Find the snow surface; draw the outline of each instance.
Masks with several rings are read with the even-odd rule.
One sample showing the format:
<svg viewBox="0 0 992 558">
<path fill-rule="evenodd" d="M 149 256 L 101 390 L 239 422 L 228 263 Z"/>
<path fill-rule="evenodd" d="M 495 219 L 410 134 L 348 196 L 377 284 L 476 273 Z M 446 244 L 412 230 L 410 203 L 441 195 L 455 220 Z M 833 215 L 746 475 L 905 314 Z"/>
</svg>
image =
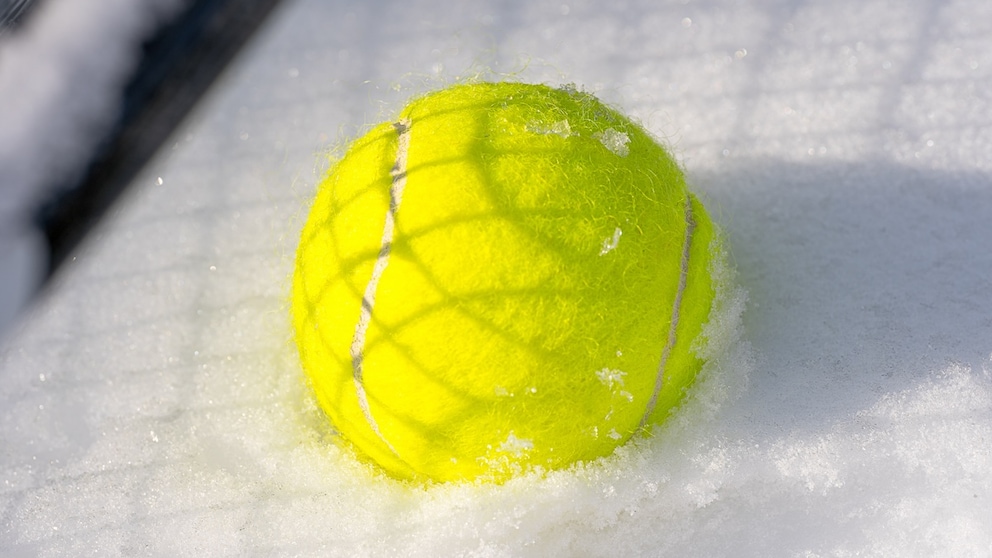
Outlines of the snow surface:
<svg viewBox="0 0 992 558">
<path fill-rule="evenodd" d="M 926 1 L 838 0 L 833 2 L 718 0 L 583 2 L 503 1 L 452 3 L 423 0 L 344 2 L 297 0 L 287 3 L 157 160 L 137 179 L 134 190 L 0 348 L 0 554 L 7 556 L 209 556 L 242 555 L 405 556 L 992 556 L 992 149 L 992 4 L 979 0 Z M 288 286 L 297 235 L 329 152 L 367 126 L 393 114 L 408 96 L 476 75 L 579 86 L 620 107 L 672 146 L 726 236 L 738 276 L 712 333 L 714 359 L 688 405 L 651 439 L 622 448 L 615 456 L 569 471 L 520 478 L 504 485 L 451 485 L 417 488 L 383 478 L 331 444 L 329 428 L 304 387 L 288 327 Z M 47 133 L 64 116 L 57 107 L 3 138 L 1 149 L 37 159 Z M 83 45 L 126 40 L 82 23 L 72 29 Z M 38 50 L 38 72 L 61 66 Z M 20 84 L 0 79 L 6 100 Z"/>
</svg>

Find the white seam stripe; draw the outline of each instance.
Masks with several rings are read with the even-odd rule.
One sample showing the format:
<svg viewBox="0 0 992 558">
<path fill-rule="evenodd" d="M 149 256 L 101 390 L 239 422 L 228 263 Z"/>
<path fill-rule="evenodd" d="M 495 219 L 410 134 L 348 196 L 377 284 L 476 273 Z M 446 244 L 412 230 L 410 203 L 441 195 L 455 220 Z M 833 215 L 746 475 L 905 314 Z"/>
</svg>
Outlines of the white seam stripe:
<svg viewBox="0 0 992 558">
<path fill-rule="evenodd" d="M 687 281 L 688 270 L 692 238 L 696 224 L 692 212 L 691 196 L 687 193 L 686 197 L 685 212 L 686 227 L 681 258 L 679 282 L 673 305 L 672 318 L 667 341 L 663 351 L 657 373 L 654 391 L 642 417 L 639 428 L 646 427 L 649 416 L 653 413 L 661 390 L 664 384 L 664 379 L 667 362 L 677 340 L 677 328 L 679 321 L 681 304 Z"/>
<path fill-rule="evenodd" d="M 376 291 L 380 280 L 388 264 L 394 235 L 395 221 L 406 183 L 407 154 L 409 147 L 410 120 L 402 120 L 393 124 L 398 135 L 396 161 L 390 173 L 392 179 L 389 194 L 389 206 L 385 220 L 380 249 L 369 281 L 366 286 L 361 303 L 360 313 L 350 348 L 350 352 L 357 399 L 366 420 L 374 432 L 395 455 L 396 451 L 380 432 L 378 425 L 372 415 L 363 383 L 363 370 L 364 348 L 374 306 Z"/>
</svg>

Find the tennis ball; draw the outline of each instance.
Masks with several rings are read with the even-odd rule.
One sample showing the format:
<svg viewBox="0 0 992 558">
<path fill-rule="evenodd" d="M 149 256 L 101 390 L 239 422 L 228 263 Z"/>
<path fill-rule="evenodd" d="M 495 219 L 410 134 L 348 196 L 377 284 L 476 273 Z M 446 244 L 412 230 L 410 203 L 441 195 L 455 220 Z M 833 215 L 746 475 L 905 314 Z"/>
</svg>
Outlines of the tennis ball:
<svg viewBox="0 0 992 558">
<path fill-rule="evenodd" d="M 301 361 L 319 403 L 343 439 L 394 477 L 419 481 L 486 480 L 500 482 L 524 471 L 556 469 L 607 455 L 637 433 L 664 420 L 677 405 L 702 364 L 692 350 L 715 296 L 709 269 L 715 232 L 703 206 L 689 193 L 678 165 L 643 129 L 592 96 L 573 89 L 514 83 L 476 83 L 455 86 L 412 101 L 394 121 L 377 126 L 353 143 L 321 183 L 299 245 L 292 290 L 292 314 Z"/>
</svg>

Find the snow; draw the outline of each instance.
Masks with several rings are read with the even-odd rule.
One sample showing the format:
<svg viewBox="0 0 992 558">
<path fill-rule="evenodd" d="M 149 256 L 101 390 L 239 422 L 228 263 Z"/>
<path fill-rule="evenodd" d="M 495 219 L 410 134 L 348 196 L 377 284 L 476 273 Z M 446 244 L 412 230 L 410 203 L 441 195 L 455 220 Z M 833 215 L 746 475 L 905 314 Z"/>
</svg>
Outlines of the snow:
<svg viewBox="0 0 992 558">
<path fill-rule="evenodd" d="M 830 2 L 715 0 L 589 2 L 495 1 L 448 5 L 428 0 L 345 3 L 288 1 L 156 160 L 139 176 L 132 191 L 0 346 L 0 553 L 6 556 L 227 555 L 426 556 L 992 556 L 992 195 L 992 6 L 978 0 L 904 2 L 845 0 Z M 383 477 L 332 443 L 332 432 L 304 386 L 288 322 L 289 279 L 297 237 L 328 155 L 364 128 L 395 113 L 407 97 L 476 75 L 580 87 L 623 109 L 672 147 L 704 202 L 724 231 L 736 276 L 709 334 L 711 362 L 689 401 L 668 425 L 607 459 L 565 471 L 521 477 L 501 486 L 462 484 L 415 488 Z M 46 79 L 50 100 L 87 81 L 51 74 L 82 56 L 98 76 L 113 76 L 129 56 L 105 57 L 161 12 L 151 6 L 142 21 L 133 2 L 119 20 L 58 17 L 83 1 L 49 0 L 29 28 L 0 38 L 0 88 L 5 124 L 14 101 Z M 27 204 L 54 148 L 78 154 L 92 145 L 48 142 L 74 111 L 57 105 L 21 115 L 0 133 L 5 169 L 4 208 Z"/>
</svg>

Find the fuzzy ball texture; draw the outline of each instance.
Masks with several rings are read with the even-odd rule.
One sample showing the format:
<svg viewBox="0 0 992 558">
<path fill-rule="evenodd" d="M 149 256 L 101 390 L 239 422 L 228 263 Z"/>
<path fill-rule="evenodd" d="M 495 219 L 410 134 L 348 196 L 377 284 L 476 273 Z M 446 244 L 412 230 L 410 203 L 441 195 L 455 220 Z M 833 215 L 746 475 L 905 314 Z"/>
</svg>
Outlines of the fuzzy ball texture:
<svg viewBox="0 0 992 558">
<path fill-rule="evenodd" d="M 504 82 L 457 85 L 412 101 L 394 122 L 381 124 L 356 141 L 323 180 L 301 238 L 293 283 L 292 313 L 301 360 L 319 402 L 343 439 L 394 477 L 422 481 L 501 480 L 532 469 L 555 469 L 607 455 L 638 432 L 663 421 L 678 404 L 702 364 L 693 348 L 715 298 L 709 264 L 718 252 L 715 230 L 703 207 L 689 192 L 677 163 L 639 126 L 587 93 L 565 88 Z"/>
</svg>

